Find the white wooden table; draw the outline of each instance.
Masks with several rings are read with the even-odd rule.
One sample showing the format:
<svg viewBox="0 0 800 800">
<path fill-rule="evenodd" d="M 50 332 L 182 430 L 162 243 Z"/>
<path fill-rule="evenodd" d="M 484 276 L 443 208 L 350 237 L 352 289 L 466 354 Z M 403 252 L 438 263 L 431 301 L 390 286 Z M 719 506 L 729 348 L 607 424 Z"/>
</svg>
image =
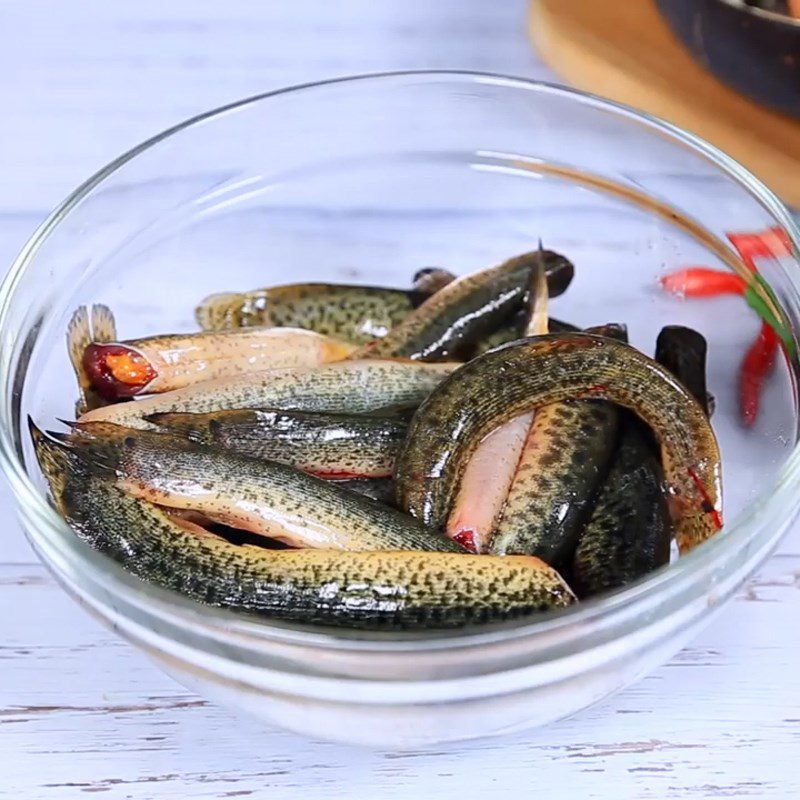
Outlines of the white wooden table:
<svg viewBox="0 0 800 800">
<path fill-rule="evenodd" d="M 73 798 L 96 793 L 108 798 L 313 797 L 449 798 L 499 796 L 511 791 L 548 798 L 787 798 L 800 796 L 800 635 L 800 535 L 797 531 L 715 623 L 673 661 L 628 691 L 569 721 L 516 737 L 416 752 L 370 752 L 306 740 L 238 719 L 190 694 L 159 672 L 140 654 L 93 621 L 58 589 L 23 540 L 4 487 L 0 491 L 0 798 Z M 249 94 L 323 77 L 398 68 L 467 68 L 553 79 L 531 52 L 523 32 L 524 0 L 491 3 L 484 0 L 351 0 L 347 2 L 214 0 L 27 0 L 0 4 L 0 264 L 7 264 L 48 210 L 82 179 L 127 147 L 186 116 Z"/>
</svg>

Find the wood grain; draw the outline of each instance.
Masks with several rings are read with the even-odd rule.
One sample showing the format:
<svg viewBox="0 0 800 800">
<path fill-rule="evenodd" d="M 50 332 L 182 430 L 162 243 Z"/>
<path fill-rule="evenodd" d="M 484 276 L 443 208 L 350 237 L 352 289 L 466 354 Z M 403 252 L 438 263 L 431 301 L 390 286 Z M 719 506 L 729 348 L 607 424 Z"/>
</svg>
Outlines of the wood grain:
<svg viewBox="0 0 800 800">
<path fill-rule="evenodd" d="M 667 665 L 625 693 L 571 719 L 541 730 L 493 741 L 403 753 L 373 752 L 305 740 L 231 715 L 186 692 L 68 599 L 36 561 L 18 529 L 6 489 L 0 491 L 0 798 L 71 800 L 96 794 L 109 800 L 161 798 L 431 798 L 496 797 L 508 792 L 539 793 L 548 798 L 787 798 L 800 795 L 795 758 L 800 742 L 800 651 L 796 634 L 800 599 L 800 535 L 797 530 L 781 544 L 778 554 L 702 636 Z M 141 0 L 133 4 L 97 0 L 28 0 L 0 5 L 0 93 L 5 115 L 0 130 L 0 265 L 8 264 L 46 212 L 91 172 L 131 145 L 188 115 L 255 92 L 329 76 L 386 69 L 453 67 L 555 79 L 535 57 L 525 36 L 525 0 L 494 4 L 479 0 L 350 1 L 345 5 L 303 0 L 254 3 L 249 0 Z"/>
<path fill-rule="evenodd" d="M 544 60 L 564 78 L 578 87 L 650 112 L 705 138 L 745 165 L 788 202 L 800 204 L 800 122 L 758 106 L 727 87 L 699 66 L 674 38 L 651 0 L 623 3 L 600 3 L 593 0 L 531 0 L 529 25 L 530 34 Z"/>
<path fill-rule="evenodd" d="M 621 695 L 573 718 L 537 731 L 500 739 L 407 752 L 368 751 L 306 740 L 235 717 L 183 691 L 110 632 L 104 630 L 65 598 L 38 564 L 0 567 L 0 608 L 25 608 L 27 612 L 5 619 L 1 649 L 0 730 L 3 734 L 3 788 L 26 787 L 25 797 L 77 797 L 96 792 L 110 798 L 230 797 L 232 792 L 282 798 L 313 788 L 315 798 L 349 798 L 358 796 L 452 798 L 469 788 L 471 796 L 495 796 L 531 781 L 544 796 L 561 797 L 566 785 L 572 797 L 609 798 L 791 797 L 800 790 L 800 777 L 790 764 L 800 742 L 800 677 L 795 667 L 797 646 L 786 646 L 800 613 L 800 556 L 776 556 L 725 611 L 711 630 L 667 665 Z"/>
</svg>

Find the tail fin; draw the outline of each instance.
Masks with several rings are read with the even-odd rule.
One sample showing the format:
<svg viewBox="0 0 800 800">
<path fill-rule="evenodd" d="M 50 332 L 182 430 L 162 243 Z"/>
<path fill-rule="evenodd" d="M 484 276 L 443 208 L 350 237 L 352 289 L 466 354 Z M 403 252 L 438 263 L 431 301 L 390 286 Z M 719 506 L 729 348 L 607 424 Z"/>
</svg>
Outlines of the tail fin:
<svg viewBox="0 0 800 800">
<path fill-rule="evenodd" d="M 542 243 L 540 238 L 538 250 L 538 255 L 531 278 L 531 284 L 529 292 L 529 305 L 528 309 L 529 317 L 526 329 L 526 335 L 530 336 L 547 334 L 549 330 L 549 320 L 548 316 L 549 302 L 549 296 Z"/>
<path fill-rule="evenodd" d="M 69 443 L 55 438 L 38 428 L 29 415 L 28 425 L 38 463 L 48 483 L 50 491 L 57 508 L 63 513 L 65 504 L 64 494 L 67 481 L 73 476 L 80 465 L 80 461 Z"/>
<path fill-rule="evenodd" d="M 210 434 L 207 426 L 198 425 L 195 421 L 196 414 L 180 412 L 159 412 L 145 415 L 144 420 L 156 426 L 163 432 L 185 438 L 193 442 L 209 444 L 213 444 L 213 438 Z"/>
<path fill-rule="evenodd" d="M 242 308 L 246 300 L 246 295 L 239 293 L 218 293 L 206 297 L 195 309 L 196 320 L 203 330 L 222 330 L 241 327 L 245 326 L 241 313 Z"/>
<path fill-rule="evenodd" d="M 107 404 L 94 390 L 83 364 L 84 351 L 91 342 L 104 343 L 117 341 L 116 323 L 112 312 L 107 306 L 99 304 L 91 307 L 90 313 L 85 306 L 80 306 L 74 313 L 67 328 L 67 346 L 70 360 L 78 382 L 79 392 L 79 399 L 76 405 L 76 416 L 80 416 L 87 411 Z"/>
</svg>

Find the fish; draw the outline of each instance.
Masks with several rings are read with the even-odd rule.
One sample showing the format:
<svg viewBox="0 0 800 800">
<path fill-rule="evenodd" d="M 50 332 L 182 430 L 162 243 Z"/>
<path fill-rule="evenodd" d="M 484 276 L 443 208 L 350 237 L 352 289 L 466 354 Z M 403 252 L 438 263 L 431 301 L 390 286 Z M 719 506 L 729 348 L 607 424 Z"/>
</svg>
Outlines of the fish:
<svg viewBox="0 0 800 800">
<path fill-rule="evenodd" d="M 713 410 L 713 398 L 708 392 L 706 379 L 707 343 L 705 337 L 697 331 L 685 326 L 672 325 L 663 327 L 657 338 L 655 359 L 674 374 L 702 406 L 708 417 Z"/>
<path fill-rule="evenodd" d="M 462 476 L 454 503 L 445 527 L 445 534 L 472 552 L 480 553 L 485 551 L 487 542 L 494 532 L 497 520 L 503 510 L 534 414 L 531 412 L 510 420 L 491 432 L 481 441 L 469 460 Z M 525 305 L 526 322 L 524 334 L 531 335 L 547 333 L 549 324 L 548 316 L 549 296 L 543 247 L 540 239 L 536 262 L 529 273 L 529 285 Z"/>
<path fill-rule="evenodd" d="M 625 415 L 621 424 L 622 432 L 607 475 L 599 488 L 594 506 L 579 536 L 572 560 L 571 584 L 582 599 L 621 587 L 669 563 L 672 534 L 672 523 L 663 489 L 663 472 L 657 455 L 651 445 L 652 437 L 639 420 Z"/>
<path fill-rule="evenodd" d="M 626 414 L 623 418 L 621 439 L 608 474 L 598 493 L 594 509 L 580 535 L 573 560 L 572 571 L 574 585 L 582 598 L 624 586 L 669 563 L 673 532 L 668 500 L 663 489 L 663 473 L 651 432 L 638 420 Z M 656 360 L 673 374 L 694 397 L 709 417 L 712 402 L 706 388 L 706 340 L 699 332 L 682 326 L 665 326 L 657 337 Z"/>
<path fill-rule="evenodd" d="M 606 473 L 617 442 L 618 430 L 618 409 L 613 403 L 588 400 L 568 400 L 538 407 L 523 448 L 488 550 L 495 555 L 518 554 L 536 555 L 551 565 L 562 566 L 571 559 L 582 527 L 593 505 L 597 490 Z M 589 333 L 628 341 L 625 326 L 611 324 L 588 329 Z"/>
<path fill-rule="evenodd" d="M 471 552 L 483 553 L 493 533 L 498 515 L 502 512 L 533 418 L 533 413 L 527 413 L 503 424 L 483 438 L 469 460 L 461 478 L 457 495 L 447 520 L 445 531 L 448 536 Z"/>
<path fill-rule="evenodd" d="M 113 342 L 117 337 L 114 315 L 106 305 L 96 304 L 89 307 L 81 305 L 75 310 L 68 324 L 66 337 L 69 359 L 77 379 L 79 396 L 75 406 L 75 414 L 79 416 L 89 410 L 106 405 L 106 401 L 94 387 L 91 379 L 84 366 L 84 354 L 88 346 L 93 342 Z"/>
<path fill-rule="evenodd" d="M 319 626 L 393 631 L 450 629 L 534 617 L 542 612 L 567 608 L 575 602 L 575 596 L 557 572 L 534 557 L 492 557 L 453 553 L 401 551 L 354 552 L 311 549 L 271 550 L 251 545 L 235 545 L 191 521 L 175 519 L 156 505 L 123 492 L 118 486 L 89 471 L 72 449 L 46 436 L 32 424 L 31 429 L 38 460 L 49 483 L 55 505 L 82 541 L 113 559 L 137 577 L 204 604 L 244 612 L 266 620 L 278 620 Z"/>
<path fill-rule="evenodd" d="M 402 512 L 281 463 L 239 456 L 210 448 L 167 434 L 132 429 L 106 423 L 77 423 L 61 439 L 93 470 L 132 495 L 165 507 L 198 512 L 210 520 L 298 547 L 351 550 L 385 550 L 410 549 L 461 553 L 462 548 L 436 531 L 430 530 Z"/>
<path fill-rule="evenodd" d="M 341 361 L 310 368 L 273 370 L 208 381 L 178 390 L 92 410 L 80 417 L 83 422 L 105 421 L 145 429 L 154 427 L 145 419 L 149 415 L 168 412 L 207 413 L 230 409 L 265 408 L 314 412 L 367 413 L 383 409 L 417 406 L 458 364 L 444 362 L 428 364 L 406 360 L 389 360 L 367 359 L 360 361 Z"/>
<path fill-rule="evenodd" d="M 441 284 L 445 277 L 438 270 L 432 278 L 432 273 L 420 276 L 416 287 L 409 290 L 357 285 L 317 283 L 300 283 L 277 286 L 239 293 L 218 293 L 206 298 L 196 307 L 195 318 L 203 330 L 218 330 L 253 327 L 298 327 L 355 344 L 362 344 L 384 336 L 427 299 Z"/>
<path fill-rule="evenodd" d="M 395 498 L 395 488 L 394 481 L 390 478 L 350 478 L 352 479 L 336 480 L 330 479 L 335 485 L 352 492 L 360 494 L 389 506 L 396 507 Z"/>
<path fill-rule="evenodd" d="M 482 438 L 507 420 L 543 405 L 570 399 L 609 400 L 632 410 L 652 428 L 660 446 L 666 481 L 675 515 L 676 536 L 681 552 L 686 552 L 716 534 L 723 527 L 720 453 L 716 437 L 700 405 L 666 369 L 634 348 L 610 338 L 586 333 L 567 333 L 533 337 L 504 345 L 460 367 L 436 388 L 415 413 L 395 466 L 399 506 L 430 527 L 441 527 L 448 516 L 464 467 Z"/>
<path fill-rule="evenodd" d="M 536 411 L 521 460 L 508 493 L 505 505 L 492 537 L 488 551 L 495 555 L 520 554 L 535 555 L 551 565 L 560 565 L 572 556 L 582 525 L 593 506 L 596 491 L 606 472 L 616 444 L 618 419 L 617 409 L 613 404 L 600 401 L 568 400 L 543 406 Z"/>
<path fill-rule="evenodd" d="M 544 257 L 549 294 L 554 297 L 564 292 L 573 278 L 574 266 L 564 257 L 551 251 L 533 251 L 507 260 L 496 266 L 458 279 L 446 285 L 423 303 L 380 339 L 361 346 L 349 358 L 372 358 L 402 357 L 418 360 L 436 360 L 459 359 L 459 354 L 512 315 L 527 301 L 531 272 L 540 257 Z"/>
<path fill-rule="evenodd" d="M 203 444 L 219 447 L 238 454 L 280 462 L 321 477 L 338 479 L 387 477 L 392 475 L 395 456 L 406 435 L 409 421 L 398 416 L 377 416 L 349 414 L 316 413 L 288 410 L 262 409 L 231 409 L 203 414 L 181 413 L 150 414 L 145 420 L 165 430 Z"/>
<path fill-rule="evenodd" d="M 504 324 L 495 330 L 479 339 L 468 353 L 469 357 L 464 360 L 471 360 L 494 348 L 522 338 L 526 337 L 527 314 L 521 312 L 514 316 L 512 321 Z M 569 323 L 550 317 L 548 323 L 548 333 L 571 332 L 578 332 L 580 328 Z"/>
<path fill-rule="evenodd" d="M 94 390 L 106 400 L 115 401 L 143 394 L 162 393 L 182 388 L 201 382 L 271 369 L 309 367 L 344 359 L 355 346 L 311 331 L 295 328 L 249 328 L 245 329 L 155 336 L 121 341 L 92 341 L 84 349 L 82 364 Z"/>
</svg>

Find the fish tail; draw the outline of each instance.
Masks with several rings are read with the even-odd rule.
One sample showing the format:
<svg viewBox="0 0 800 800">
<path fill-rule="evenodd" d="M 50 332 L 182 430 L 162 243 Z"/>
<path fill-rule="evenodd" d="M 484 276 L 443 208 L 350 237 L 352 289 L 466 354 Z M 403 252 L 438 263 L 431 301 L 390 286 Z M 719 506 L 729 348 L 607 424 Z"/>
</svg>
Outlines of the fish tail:
<svg viewBox="0 0 800 800">
<path fill-rule="evenodd" d="M 209 435 L 208 427 L 195 424 L 194 419 L 197 415 L 189 413 L 173 412 L 158 412 L 145 415 L 144 419 L 162 430 L 198 443 L 213 443 L 213 437 Z"/>
<path fill-rule="evenodd" d="M 203 330 L 222 330 L 231 328 L 242 327 L 241 312 L 245 297 L 240 293 L 217 293 L 207 297 L 196 307 L 195 316 L 198 323 Z"/>
<path fill-rule="evenodd" d="M 73 314 L 67 328 L 67 347 L 70 360 L 78 382 L 79 398 L 76 404 L 76 415 L 79 416 L 89 410 L 106 404 L 94 390 L 88 373 L 84 364 L 84 356 L 86 349 L 92 342 L 103 343 L 116 341 L 117 337 L 115 320 L 112 311 L 106 305 L 98 304 L 91 307 L 91 312 L 83 305 L 78 307 Z"/>
<path fill-rule="evenodd" d="M 65 486 L 70 475 L 74 474 L 75 467 L 78 459 L 70 444 L 40 429 L 34 422 L 32 418 L 28 415 L 28 426 L 33 443 L 37 460 L 50 488 L 54 500 L 59 509 L 63 508 Z"/>
<path fill-rule="evenodd" d="M 116 342 L 118 338 L 115 319 L 113 313 L 109 307 L 103 304 L 94 304 L 92 308 L 91 316 L 92 336 L 94 342 L 101 343 Z"/>
</svg>

